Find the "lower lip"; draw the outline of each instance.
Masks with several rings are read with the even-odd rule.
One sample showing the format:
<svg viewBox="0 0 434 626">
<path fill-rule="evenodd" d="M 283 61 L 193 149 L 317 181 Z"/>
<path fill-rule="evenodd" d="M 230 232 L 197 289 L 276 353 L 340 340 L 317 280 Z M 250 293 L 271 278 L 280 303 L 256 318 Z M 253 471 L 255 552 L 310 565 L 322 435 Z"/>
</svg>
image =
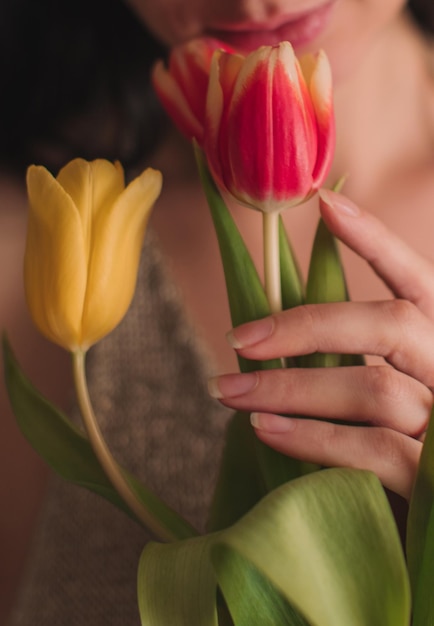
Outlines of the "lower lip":
<svg viewBox="0 0 434 626">
<path fill-rule="evenodd" d="M 336 0 L 332 0 L 319 8 L 299 16 L 272 30 L 215 30 L 207 32 L 211 36 L 221 40 L 235 48 L 243 52 L 250 52 L 256 49 L 262 45 L 276 45 L 282 41 L 289 41 L 296 50 L 306 46 L 313 42 L 323 31 L 328 23 Z"/>
</svg>

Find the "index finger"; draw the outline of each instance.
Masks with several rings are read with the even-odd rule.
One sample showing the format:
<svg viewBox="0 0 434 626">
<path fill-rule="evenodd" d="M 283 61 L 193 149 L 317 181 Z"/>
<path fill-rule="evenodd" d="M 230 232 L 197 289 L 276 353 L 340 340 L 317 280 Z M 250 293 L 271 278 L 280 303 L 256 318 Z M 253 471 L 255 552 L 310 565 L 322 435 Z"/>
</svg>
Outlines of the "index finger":
<svg viewBox="0 0 434 626">
<path fill-rule="evenodd" d="M 370 213 L 363 211 L 351 201 L 344 196 L 330 190 L 319 191 L 321 214 L 330 231 L 350 248 L 369 263 L 375 272 L 398 298 L 409 300 L 430 317 L 434 318 L 434 272 L 432 263 L 414 250 Z"/>
</svg>

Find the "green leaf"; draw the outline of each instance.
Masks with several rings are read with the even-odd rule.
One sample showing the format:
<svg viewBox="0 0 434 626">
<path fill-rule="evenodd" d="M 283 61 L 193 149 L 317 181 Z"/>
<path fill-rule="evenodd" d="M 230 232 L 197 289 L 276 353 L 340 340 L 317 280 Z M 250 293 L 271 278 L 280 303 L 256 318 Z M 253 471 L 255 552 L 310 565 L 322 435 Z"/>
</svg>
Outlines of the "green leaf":
<svg viewBox="0 0 434 626">
<path fill-rule="evenodd" d="M 434 586 L 434 452 L 434 408 L 431 415 L 420 459 L 414 488 L 410 503 L 407 525 L 407 533 L 406 542 L 408 566 L 414 601 L 414 626 L 425 626 L 434 622 L 434 598 L 432 593 Z"/>
<path fill-rule="evenodd" d="M 285 310 L 303 304 L 304 300 L 304 289 L 302 275 L 281 218 L 280 216 L 279 221 L 279 246 L 280 258 L 281 278 L 282 300 L 282 305 Z"/>
<path fill-rule="evenodd" d="M 114 489 L 99 464 L 87 439 L 76 426 L 41 395 L 24 376 L 13 354 L 8 341 L 4 337 L 3 344 L 3 351 L 5 367 L 5 379 L 10 401 L 20 429 L 31 445 L 53 470 L 64 479 L 98 494 L 135 519 L 130 510 Z M 146 488 L 132 475 L 124 471 L 125 476 L 140 500 L 179 538 L 187 538 L 195 535 L 196 531 L 174 511 L 165 505 L 162 501 Z"/>
<path fill-rule="evenodd" d="M 319 221 L 315 237 L 310 261 L 306 291 L 306 303 L 311 304 L 339 302 L 343 302 L 349 299 L 348 291 L 344 272 L 336 240 L 321 217 Z M 361 365 L 365 362 L 361 355 L 351 355 L 323 354 L 317 353 L 303 357 L 299 361 L 303 367 L 332 367 L 342 365 Z"/>
<path fill-rule="evenodd" d="M 422 560 L 420 564 L 419 575 L 417 579 L 417 586 L 413 593 L 414 601 L 412 626 L 424 626 L 434 624 L 434 597 L 433 593 L 434 579 L 433 567 L 434 561 L 434 513 L 432 508 L 431 511 L 426 532 L 426 539 L 424 543 L 423 550 Z"/>
<path fill-rule="evenodd" d="M 256 436 L 250 422 L 248 414 L 236 412 L 229 423 L 217 482 L 212 503 L 207 527 L 210 532 L 223 529 L 234 523 L 247 512 L 267 493 L 277 486 L 305 474 L 318 470 L 319 466 L 299 461 L 295 461 L 284 455 L 278 455 L 270 448 L 264 445 Z"/>
<path fill-rule="evenodd" d="M 273 491 L 277 487 L 304 475 L 320 470 L 322 466 L 293 459 L 283 454 L 278 453 L 255 437 L 255 442 L 258 452 L 258 461 L 261 473 L 267 492 Z"/>
<path fill-rule="evenodd" d="M 330 232 L 322 218 L 319 221 L 314 241 L 310 262 L 306 292 L 306 303 L 338 302 L 345 301 L 348 299 L 348 292 L 346 282 L 338 248 L 334 235 Z"/>
<path fill-rule="evenodd" d="M 266 493 L 265 485 L 260 475 L 256 461 L 257 447 L 257 438 L 251 426 L 248 414 L 237 411 L 233 416 L 228 426 L 219 474 L 214 494 L 207 527 L 210 532 L 223 529 L 233 524 L 256 504 Z"/>
<path fill-rule="evenodd" d="M 222 591 L 235 626 L 395 626 L 408 626 L 410 615 L 409 584 L 400 540 L 386 496 L 377 478 L 369 472 L 347 469 L 329 469 L 303 477 L 286 484 L 269 494 L 237 523 L 225 530 L 202 537 L 166 545 L 150 544 L 144 549 L 139 566 L 139 604 L 143 626 L 192 626 L 217 626 L 217 614 L 225 626 L 231 624 L 223 610 L 218 611 L 217 582 Z"/>
<path fill-rule="evenodd" d="M 227 207 L 210 174 L 202 154 L 197 148 L 196 156 L 199 172 L 212 217 L 219 245 L 224 272 L 231 315 L 233 326 L 265 317 L 270 313 L 266 295 L 251 256 L 233 219 L 231 214 Z M 281 363 L 279 359 L 261 362 L 239 359 L 241 371 L 252 371 L 260 369 L 281 368 Z"/>
<path fill-rule="evenodd" d="M 216 599 L 217 593 L 216 578 L 209 557 L 209 549 L 215 535 L 207 535 L 202 537 L 169 544 L 150 543 L 144 549 L 140 559 L 138 573 L 138 597 L 142 626 L 218 626 Z"/>
<path fill-rule="evenodd" d="M 294 480 L 269 494 L 250 512 L 236 524 L 219 535 L 212 550 L 212 558 L 220 545 L 233 551 L 249 562 L 314 626 L 408 626 L 410 615 L 409 586 L 405 562 L 397 530 L 384 492 L 378 479 L 369 472 L 346 469 L 329 469 Z M 225 592 L 225 574 L 216 562 L 217 577 Z M 235 599 L 231 603 L 245 602 L 244 598 Z M 226 552 L 225 560 L 230 559 L 230 552 Z"/>
<path fill-rule="evenodd" d="M 237 552 L 222 544 L 218 544 L 212 550 L 212 560 L 218 575 L 219 582 L 236 626 L 308 626 L 308 624 L 300 614 L 292 607 L 286 599 L 263 574 Z"/>
</svg>

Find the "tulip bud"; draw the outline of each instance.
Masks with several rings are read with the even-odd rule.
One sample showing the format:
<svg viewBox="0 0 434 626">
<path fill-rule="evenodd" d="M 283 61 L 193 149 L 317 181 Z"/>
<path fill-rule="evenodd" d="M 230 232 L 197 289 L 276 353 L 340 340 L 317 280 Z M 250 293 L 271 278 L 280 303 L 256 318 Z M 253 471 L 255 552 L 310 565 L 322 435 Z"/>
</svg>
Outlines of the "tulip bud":
<svg viewBox="0 0 434 626">
<path fill-rule="evenodd" d="M 304 201 L 323 184 L 331 165 L 335 141 L 331 72 L 325 53 L 307 56 L 299 63 L 290 44 L 283 42 L 274 47 L 264 46 L 245 57 L 216 51 L 212 60 L 207 98 L 203 145 L 211 171 L 218 184 L 239 202 L 266 212 L 278 211 Z"/>
<path fill-rule="evenodd" d="M 86 161 L 77 158 L 66 165 L 55 178 L 42 166 L 31 166 L 26 174 L 30 208 L 24 266 L 26 296 L 31 315 L 38 328 L 46 337 L 70 351 L 85 350 L 110 332 L 121 321 L 131 302 L 134 292 L 142 243 L 151 208 L 160 193 L 162 181 L 161 173 L 149 168 L 125 188 L 123 169 L 119 163 L 113 164 L 104 160 Z"/>
<path fill-rule="evenodd" d="M 168 68 L 167 70 L 161 60 L 155 64 L 152 74 L 152 82 L 155 90 L 166 111 L 180 131 L 190 140 L 195 138 L 200 144 L 202 140 L 206 98 L 210 67 L 213 54 L 216 49 L 231 51 L 230 47 L 215 39 L 209 38 L 199 38 L 178 46 L 173 49 L 170 55 Z"/>
</svg>

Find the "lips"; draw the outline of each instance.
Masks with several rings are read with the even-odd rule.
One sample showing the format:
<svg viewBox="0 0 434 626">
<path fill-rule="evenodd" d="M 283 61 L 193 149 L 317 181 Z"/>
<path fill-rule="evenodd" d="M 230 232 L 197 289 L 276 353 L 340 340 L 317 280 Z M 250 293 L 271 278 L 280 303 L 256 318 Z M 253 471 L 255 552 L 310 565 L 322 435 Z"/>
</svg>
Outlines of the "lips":
<svg viewBox="0 0 434 626">
<path fill-rule="evenodd" d="M 290 41 L 295 49 L 307 46 L 317 38 L 326 27 L 330 19 L 336 0 L 332 0 L 320 6 L 311 10 L 287 17 L 283 16 L 279 23 L 259 24 L 229 24 L 217 29 L 207 29 L 207 34 L 226 43 L 243 52 L 247 53 L 263 45 L 275 45 L 282 41 Z"/>
</svg>

